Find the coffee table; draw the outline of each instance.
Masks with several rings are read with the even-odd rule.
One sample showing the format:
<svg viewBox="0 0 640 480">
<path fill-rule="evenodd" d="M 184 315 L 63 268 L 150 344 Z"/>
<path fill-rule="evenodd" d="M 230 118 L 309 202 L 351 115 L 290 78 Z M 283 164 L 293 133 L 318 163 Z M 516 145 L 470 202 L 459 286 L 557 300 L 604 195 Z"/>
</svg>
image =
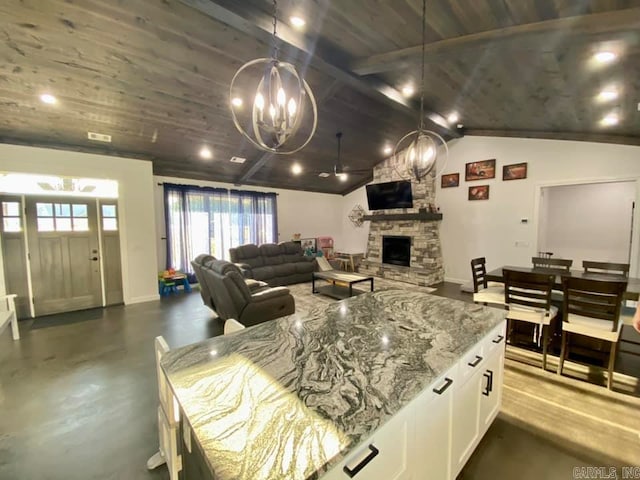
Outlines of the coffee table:
<svg viewBox="0 0 640 480">
<path fill-rule="evenodd" d="M 370 281 L 370 290 L 374 291 L 374 278 L 371 276 L 367 276 L 354 273 L 350 273 L 334 270 L 318 272 L 312 272 L 312 294 L 318 293 L 338 299 L 342 299 L 350 297 L 356 294 L 365 293 L 361 290 L 354 290 L 353 285 L 362 282 Z M 316 280 L 319 279 L 328 281 L 332 284 L 319 287 L 316 291 Z"/>
</svg>

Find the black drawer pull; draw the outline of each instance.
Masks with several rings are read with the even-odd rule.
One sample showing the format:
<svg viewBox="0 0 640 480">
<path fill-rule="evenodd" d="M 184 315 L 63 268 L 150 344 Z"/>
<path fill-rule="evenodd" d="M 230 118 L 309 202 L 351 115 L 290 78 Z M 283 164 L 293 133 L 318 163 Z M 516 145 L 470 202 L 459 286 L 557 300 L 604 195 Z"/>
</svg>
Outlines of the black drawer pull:
<svg viewBox="0 0 640 480">
<path fill-rule="evenodd" d="M 504 338 L 504 336 L 500 335 L 495 339 L 491 341 L 496 344 L 497 344 L 501 343 Z"/>
<path fill-rule="evenodd" d="M 369 463 L 379 454 L 379 450 L 373 445 L 371 444 L 367 447 L 370 449 L 370 453 L 357 465 L 353 469 L 349 469 L 346 465 L 343 467 L 343 471 L 351 478 L 352 478 L 356 475 Z"/>
<path fill-rule="evenodd" d="M 468 363 L 469 366 L 472 367 L 476 367 L 483 359 L 483 357 L 476 355 L 474 361 Z"/>
<path fill-rule="evenodd" d="M 441 387 L 438 389 L 434 388 L 433 391 L 435 393 L 439 395 L 440 395 L 446 391 L 453 382 L 453 380 L 449 378 L 445 378 L 445 384 Z"/>
<path fill-rule="evenodd" d="M 481 393 L 485 396 L 489 396 L 489 395 L 493 390 L 493 372 L 492 370 L 488 370 L 482 375 L 487 379 L 487 383 L 485 389 Z"/>
</svg>

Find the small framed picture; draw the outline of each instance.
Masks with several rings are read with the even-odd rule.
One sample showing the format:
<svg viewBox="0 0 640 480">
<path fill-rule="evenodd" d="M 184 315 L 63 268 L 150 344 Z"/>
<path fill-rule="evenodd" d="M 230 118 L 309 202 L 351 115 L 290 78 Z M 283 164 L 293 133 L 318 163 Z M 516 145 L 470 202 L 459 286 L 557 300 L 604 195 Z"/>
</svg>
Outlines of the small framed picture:
<svg viewBox="0 0 640 480">
<path fill-rule="evenodd" d="M 503 181 L 510 180 L 523 179 L 527 179 L 527 163 L 520 163 L 516 164 L 508 165 L 503 166 Z"/>
<path fill-rule="evenodd" d="M 465 170 L 465 181 L 485 180 L 495 178 L 495 169 L 496 161 L 497 160 L 493 159 L 475 162 L 467 163 Z"/>
<path fill-rule="evenodd" d="M 305 238 L 300 240 L 302 249 L 304 254 L 307 255 L 315 255 L 317 251 L 316 238 Z"/>
<path fill-rule="evenodd" d="M 458 187 L 459 185 L 460 174 L 458 173 L 452 173 L 450 174 L 445 174 L 441 176 L 441 188 L 445 188 Z"/>
<path fill-rule="evenodd" d="M 468 200 L 472 201 L 473 200 L 489 200 L 489 185 L 483 185 L 481 186 L 475 186 L 469 187 L 468 196 Z"/>
</svg>

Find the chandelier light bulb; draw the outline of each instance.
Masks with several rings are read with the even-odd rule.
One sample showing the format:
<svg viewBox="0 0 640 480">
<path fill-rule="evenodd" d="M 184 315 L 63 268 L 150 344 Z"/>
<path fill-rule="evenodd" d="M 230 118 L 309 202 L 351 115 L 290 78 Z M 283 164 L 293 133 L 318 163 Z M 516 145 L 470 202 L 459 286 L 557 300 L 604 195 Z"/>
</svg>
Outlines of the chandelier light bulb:
<svg viewBox="0 0 640 480">
<path fill-rule="evenodd" d="M 295 116 L 297 109 L 296 103 L 294 99 L 292 98 L 291 98 L 288 103 L 288 109 L 289 115 L 292 119 Z"/>
<path fill-rule="evenodd" d="M 279 88 L 277 94 L 277 104 L 282 107 L 285 105 L 286 101 L 286 97 L 285 92 L 283 88 Z"/>
</svg>

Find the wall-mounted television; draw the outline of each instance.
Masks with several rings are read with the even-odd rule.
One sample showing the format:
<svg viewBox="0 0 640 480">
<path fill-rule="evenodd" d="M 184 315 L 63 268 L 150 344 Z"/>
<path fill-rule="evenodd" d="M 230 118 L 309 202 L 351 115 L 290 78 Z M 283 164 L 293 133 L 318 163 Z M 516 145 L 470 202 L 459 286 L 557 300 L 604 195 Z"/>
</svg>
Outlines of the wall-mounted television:
<svg viewBox="0 0 640 480">
<path fill-rule="evenodd" d="M 413 208 L 411 181 L 396 181 L 385 183 L 371 184 L 366 186 L 368 205 L 370 210 L 375 210 L 401 208 Z"/>
</svg>

